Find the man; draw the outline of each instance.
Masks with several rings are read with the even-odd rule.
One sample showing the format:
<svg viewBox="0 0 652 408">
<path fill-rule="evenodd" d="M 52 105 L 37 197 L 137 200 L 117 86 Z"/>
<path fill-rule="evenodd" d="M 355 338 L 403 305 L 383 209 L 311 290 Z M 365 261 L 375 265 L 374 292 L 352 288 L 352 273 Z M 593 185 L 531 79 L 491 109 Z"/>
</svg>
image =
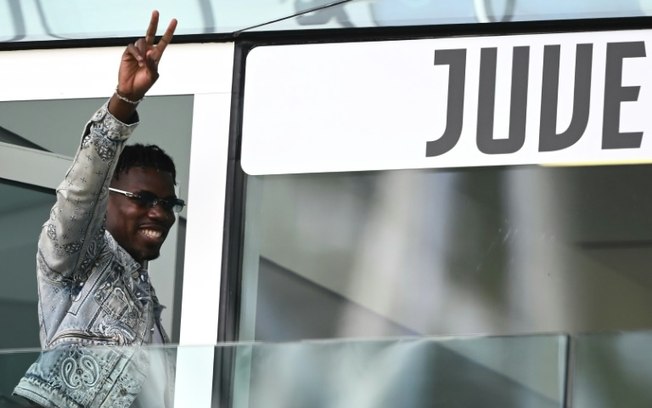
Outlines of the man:
<svg viewBox="0 0 652 408">
<path fill-rule="evenodd" d="M 167 362 L 163 354 L 147 352 L 138 346 L 165 342 L 167 338 L 160 324 L 160 306 L 150 283 L 146 267 L 147 261 L 156 258 L 175 218 L 174 211 L 183 208 L 184 203 L 175 196 L 175 169 L 171 159 L 160 148 L 140 145 L 125 148 L 124 144 L 138 123 L 136 107 L 158 78 L 158 64 L 174 33 L 177 20 L 172 20 L 158 44 L 154 43 L 159 14 L 154 10 L 145 38 L 128 45 L 122 56 L 116 91 L 110 99 L 92 118 L 85 128 L 80 146 L 71 166 L 57 190 L 57 200 L 39 238 L 37 261 L 39 300 L 40 339 L 44 351 L 14 389 L 16 394 L 44 407 L 129 407 L 139 403 L 143 406 L 169 406 L 164 390 L 169 376 L 165 368 Z M 164 373 L 154 377 L 151 373 Z"/>
</svg>

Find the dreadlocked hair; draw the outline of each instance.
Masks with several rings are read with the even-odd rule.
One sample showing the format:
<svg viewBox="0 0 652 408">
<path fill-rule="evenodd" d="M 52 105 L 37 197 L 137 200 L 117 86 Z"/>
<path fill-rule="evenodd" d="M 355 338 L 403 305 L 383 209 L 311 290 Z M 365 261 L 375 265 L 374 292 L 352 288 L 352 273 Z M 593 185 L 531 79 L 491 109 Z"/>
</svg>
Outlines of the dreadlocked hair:
<svg viewBox="0 0 652 408">
<path fill-rule="evenodd" d="M 173 181 L 176 186 L 176 170 L 172 158 L 168 155 L 160 147 L 153 145 L 134 144 L 125 146 L 118 160 L 116 168 L 114 172 L 113 179 L 118 180 L 121 174 L 127 172 L 132 168 L 136 167 L 157 169 L 155 170 L 169 172 L 172 176 Z"/>
</svg>

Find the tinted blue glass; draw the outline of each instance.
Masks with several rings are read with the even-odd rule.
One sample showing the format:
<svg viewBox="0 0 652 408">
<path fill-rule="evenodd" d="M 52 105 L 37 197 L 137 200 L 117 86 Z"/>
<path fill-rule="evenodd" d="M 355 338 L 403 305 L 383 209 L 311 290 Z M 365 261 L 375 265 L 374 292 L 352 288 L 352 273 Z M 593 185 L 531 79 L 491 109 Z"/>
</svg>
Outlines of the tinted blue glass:
<svg viewBox="0 0 652 408">
<path fill-rule="evenodd" d="M 224 0 L 195 0 L 181 3 L 169 0 L 155 2 L 164 21 L 175 16 L 180 22 L 178 34 L 231 33 L 245 30 L 279 30 L 296 29 L 426 25 L 504 21 L 517 21 L 644 16 L 652 12 L 652 0 L 552 0 L 544 2 L 533 0 L 464 0 L 453 2 L 434 0 L 295 0 L 289 1 L 255 0 L 230 1 Z M 122 0 L 109 2 L 96 0 L 56 2 L 40 0 L 32 2 L 21 2 L 10 0 L 0 0 L 0 42 L 119 37 L 142 35 L 143 22 L 147 20 L 153 6 L 151 2 Z"/>
</svg>

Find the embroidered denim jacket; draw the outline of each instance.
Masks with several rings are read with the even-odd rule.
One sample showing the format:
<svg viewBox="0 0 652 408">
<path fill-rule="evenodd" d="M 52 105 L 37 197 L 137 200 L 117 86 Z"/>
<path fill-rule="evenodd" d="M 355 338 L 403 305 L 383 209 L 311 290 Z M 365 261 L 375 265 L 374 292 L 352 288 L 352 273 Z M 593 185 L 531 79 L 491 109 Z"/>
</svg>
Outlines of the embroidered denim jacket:
<svg viewBox="0 0 652 408">
<path fill-rule="evenodd" d="M 109 186 L 117 160 L 125 142 L 137 125 L 137 115 L 133 124 L 124 124 L 109 114 L 106 103 L 94 115 L 86 126 L 81 143 L 71 166 L 57 190 L 57 198 L 39 238 L 37 261 L 39 304 L 40 338 L 43 350 L 38 360 L 32 365 L 13 392 L 47 407 L 129 407 L 138 395 L 148 368 L 147 351 L 139 346 L 150 342 L 154 325 L 158 325 L 166 342 L 167 338 L 160 325 L 160 306 L 148 278 L 147 271 L 126 252 L 104 228 Z"/>
</svg>

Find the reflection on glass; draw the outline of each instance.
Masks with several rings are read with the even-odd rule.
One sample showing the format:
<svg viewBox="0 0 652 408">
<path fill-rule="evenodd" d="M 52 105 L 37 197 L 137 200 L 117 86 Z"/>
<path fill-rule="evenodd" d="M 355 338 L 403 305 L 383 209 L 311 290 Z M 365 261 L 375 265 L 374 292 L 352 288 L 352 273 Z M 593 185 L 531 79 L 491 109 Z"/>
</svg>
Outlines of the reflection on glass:
<svg viewBox="0 0 652 408">
<path fill-rule="evenodd" d="M 310 338 L 366 337 L 409 335 L 509 334 L 606 330 L 638 330 L 652 327 L 652 284 L 646 271 L 652 260 L 652 192 L 648 187 L 652 165 L 567 168 L 521 167 L 248 177 L 240 334 L 240 340 L 283 341 Z"/>
</svg>

